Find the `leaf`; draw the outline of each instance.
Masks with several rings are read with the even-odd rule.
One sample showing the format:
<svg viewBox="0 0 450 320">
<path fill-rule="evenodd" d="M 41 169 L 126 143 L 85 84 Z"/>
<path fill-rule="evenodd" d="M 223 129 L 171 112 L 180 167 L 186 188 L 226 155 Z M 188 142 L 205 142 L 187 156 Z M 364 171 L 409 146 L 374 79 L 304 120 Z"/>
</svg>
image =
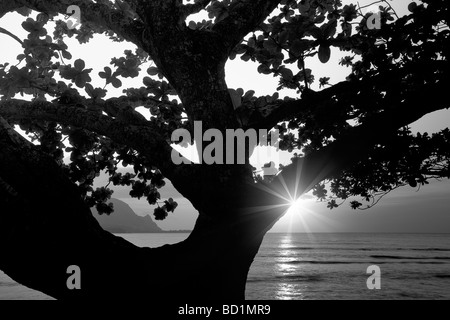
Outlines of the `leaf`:
<svg viewBox="0 0 450 320">
<path fill-rule="evenodd" d="M 329 85 L 329 83 L 330 77 L 323 77 L 319 79 L 319 88 L 326 86 L 324 85 Z"/>
<path fill-rule="evenodd" d="M 153 213 L 156 220 L 164 220 L 167 216 L 168 214 L 164 207 L 158 207 L 154 209 L 154 213 Z"/>
<path fill-rule="evenodd" d="M 104 67 L 104 72 L 100 72 L 98 73 L 101 78 L 105 79 L 109 79 L 111 77 L 112 73 L 112 72 L 111 68 L 107 67 Z"/>
<path fill-rule="evenodd" d="M 29 16 L 31 14 L 32 10 L 24 6 L 22 7 L 21 7 L 15 10 L 17 12 L 23 16 Z"/>
<path fill-rule="evenodd" d="M 27 18 L 22 24 L 23 29 L 24 29 L 30 33 L 28 37 L 30 39 L 34 39 L 38 38 L 47 34 L 47 30 L 43 27 L 44 24 L 36 21 L 31 18 Z"/>
<path fill-rule="evenodd" d="M 98 98 L 102 98 L 106 96 L 106 90 L 100 88 L 96 88 L 94 89 L 92 85 L 90 83 L 86 83 L 85 88 L 86 93 L 92 98 L 94 99 Z"/>
<path fill-rule="evenodd" d="M 121 80 L 114 77 L 112 77 L 111 80 L 111 84 L 116 88 L 118 88 L 122 86 L 122 84 Z"/>
<path fill-rule="evenodd" d="M 159 69 L 156 67 L 149 67 L 147 70 L 147 72 L 150 76 L 154 76 L 158 74 L 159 73 Z"/>
<path fill-rule="evenodd" d="M 292 71 L 291 70 L 284 67 L 281 67 L 279 70 L 280 73 L 283 78 L 283 79 L 288 81 L 292 80 L 293 76 L 294 76 Z"/>
<path fill-rule="evenodd" d="M 63 50 L 62 53 L 63 58 L 68 59 L 68 60 L 72 59 L 72 57 L 71 53 L 66 50 Z"/>
<path fill-rule="evenodd" d="M 243 97 L 243 100 L 249 100 L 254 96 L 255 92 L 254 90 L 251 90 L 247 91 Z"/>
<path fill-rule="evenodd" d="M 417 7 L 417 3 L 413 2 L 412 2 L 408 5 L 408 9 L 410 12 L 414 12 L 414 11 Z"/>
<path fill-rule="evenodd" d="M 178 205 L 177 201 L 176 203 L 172 198 L 167 199 L 169 200 L 164 201 L 165 205 L 164 206 L 167 212 L 174 212 L 174 211 Z"/>
<path fill-rule="evenodd" d="M 85 62 L 81 59 L 77 59 L 74 63 L 74 68 L 78 71 L 82 71 L 85 67 Z"/>
<path fill-rule="evenodd" d="M 323 30 L 323 37 L 326 39 L 331 37 L 336 33 L 337 21 L 338 20 L 332 20 L 334 21 L 330 21 L 328 24 L 324 25 Z"/>
<path fill-rule="evenodd" d="M 289 32 L 288 31 L 284 31 L 280 33 L 279 37 L 278 42 L 282 45 L 286 43 L 289 35 Z"/>
<path fill-rule="evenodd" d="M 257 70 L 259 73 L 266 74 L 270 74 L 271 72 L 270 68 L 266 65 L 265 64 L 261 64 L 258 68 Z"/>
<path fill-rule="evenodd" d="M 304 52 L 305 51 L 309 49 L 314 41 L 308 40 L 301 40 L 298 39 L 294 40 L 290 49 L 293 54 L 297 56 L 298 56 Z"/>
<path fill-rule="evenodd" d="M 414 178 L 412 178 L 408 180 L 409 185 L 413 188 L 417 187 L 418 183 L 417 182 Z"/>
<path fill-rule="evenodd" d="M 339 207 L 339 206 L 336 202 L 335 200 L 332 200 L 328 202 L 327 207 L 328 208 L 331 210 L 335 208 Z"/>
<path fill-rule="evenodd" d="M 360 202 L 356 201 L 352 201 L 350 204 L 351 208 L 354 210 L 355 210 L 361 207 L 363 205 Z"/>
<path fill-rule="evenodd" d="M 197 24 L 193 21 L 190 21 L 188 25 L 189 28 L 193 30 L 195 30 L 197 28 Z"/>
<path fill-rule="evenodd" d="M 320 45 L 318 53 L 319 59 L 322 63 L 326 63 L 329 61 L 331 54 L 331 50 L 329 46 L 327 45 Z"/>
<path fill-rule="evenodd" d="M 44 23 L 44 24 L 48 22 L 49 18 L 49 16 L 45 13 L 39 13 L 36 17 L 36 21 Z"/>
<path fill-rule="evenodd" d="M 114 208 L 113 203 L 108 203 L 108 204 L 101 202 L 96 204 L 96 208 L 98 212 L 101 216 L 103 214 L 110 215 L 114 210 Z"/>
<path fill-rule="evenodd" d="M 264 48 L 272 52 L 277 51 L 275 50 L 279 49 L 278 45 L 271 39 L 269 39 L 263 43 Z"/>
<path fill-rule="evenodd" d="M 251 56 L 247 54 L 245 54 L 241 56 L 241 60 L 242 60 L 246 62 L 248 62 L 251 58 Z"/>
<path fill-rule="evenodd" d="M 308 30 L 308 31 L 313 37 L 317 39 L 321 39 L 323 38 L 323 34 L 321 29 L 317 27 L 316 28 L 315 26 Z"/>
<path fill-rule="evenodd" d="M 85 89 L 86 93 L 90 96 L 92 97 L 92 96 L 94 89 L 92 85 L 90 84 L 86 84 Z"/>
</svg>

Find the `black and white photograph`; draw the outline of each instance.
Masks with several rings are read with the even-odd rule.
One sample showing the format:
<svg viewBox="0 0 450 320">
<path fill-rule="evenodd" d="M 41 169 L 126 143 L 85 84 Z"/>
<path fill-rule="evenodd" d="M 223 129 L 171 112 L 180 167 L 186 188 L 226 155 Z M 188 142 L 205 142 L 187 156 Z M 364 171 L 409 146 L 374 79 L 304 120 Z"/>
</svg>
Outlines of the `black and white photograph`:
<svg viewBox="0 0 450 320">
<path fill-rule="evenodd" d="M 161 308 L 168 302 L 167 317 L 194 318 L 253 316 L 275 317 L 284 303 L 301 309 L 302 300 L 450 300 L 450 72 L 448 60 L 450 53 L 449 0 L 0 0 L 0 300 L 133 300 L 145 300 L 145 307 Z"/>
</svg>

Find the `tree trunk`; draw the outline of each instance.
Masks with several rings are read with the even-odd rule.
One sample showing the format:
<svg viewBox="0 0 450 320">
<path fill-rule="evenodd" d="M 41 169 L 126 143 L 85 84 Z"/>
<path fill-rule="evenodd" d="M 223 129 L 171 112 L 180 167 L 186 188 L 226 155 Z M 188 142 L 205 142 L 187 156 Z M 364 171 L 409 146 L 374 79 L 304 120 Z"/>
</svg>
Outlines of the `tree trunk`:
<svg viewBox="0 0 450 320">
<path fill-rule="evenodd" d="M 256 216 L 245 219 L 211 220 L 207 218 L 199 218 L 193 231 L 188 239 L 180 243 L 152 249 L 148 248 L 138 248 L 122 239 L 103 231 L 87 210 L 77 211 L 67 207 L 68 197 L 49 204 L 50 196 L 26 210 L 18 210 L 17 203 L 2 210 L 1 221 L 2 229 L 0 246 L 2 254 L 0 266 L 3 271 L 18 282 L 57 298 L 69 299 L 78 298 L 89 299 L 108 298 L 144 298 L 163 299 L 167 297 L 178 299 L 244 299 L 247 274 L 267 229 L 255 224 Z M 65 284 L 69 275 L 65 272 L 70 265 L 78 265 L 81 270 L 81 290 L 69 290 Z M 60 218 L 51 217 L 47 215 L 60 215 Z"/>
<path fill-rule="evenodd" d="M 140 248 L 101 229 L 88 207 L 84 203 L 75 185 L 70 182 L 56 163 L 22 138 L 0 118 L 0 205 L 2 209 L 0 215 L 0 269 L 17 282 L 56 298 L 67 299 L 131 298 L 176 299 L 244 299 L 247 273 L 260 245 L 264 235 L 281 215 L 285 207 L 252 209 L 263 191 L 250 187 L 244 199 L 241 190 L 230 197 L 235 205 L 227 215 L 201 212 L 191 236 L 183 242 L 158 248 Z M 81 289 L 68 289 L 66 280 L 72 275 L 67 273 L 68 267 L 74 265 L 81 268 Z M 268 203 L 274 200 L 266 196 Z M 221 204 L 217 202 L 216 207 L 221 208 Z M 211 203 L 208 208 L 215 207 Z"/>
</svg>

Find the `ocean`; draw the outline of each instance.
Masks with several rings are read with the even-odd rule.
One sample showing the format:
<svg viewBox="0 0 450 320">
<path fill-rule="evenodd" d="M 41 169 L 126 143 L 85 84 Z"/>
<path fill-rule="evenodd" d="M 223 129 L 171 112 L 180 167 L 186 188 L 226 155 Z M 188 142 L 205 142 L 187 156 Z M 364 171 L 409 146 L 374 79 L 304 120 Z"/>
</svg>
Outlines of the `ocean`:
<svg viewBox="0 0 450 320">
<path fill-rule="evenodd" d="M 271 233 L 267 234 L 248 275 L 246 298 L 250 300 L 280 300 L 365 299 L 450 299 L 450 234 L 378 234 L 356 233 L 320 233 L 306 234 L 302 233 L 282 234 Z M 16 283 L 0 271 L 0 299 L 50 299 L 50 297 L 20 285 Z M 175 243 L 186 238 L 188 234 L 168 233 L 166 234 L 119 234 L 139 246 L 155 247 L 168 243 Z M 379 267 L 379 289 L 368 289 L 368 283 L 375 283 L 372 279 L 375 275 L 366 272 L 369 266 Z"/>
</svg>

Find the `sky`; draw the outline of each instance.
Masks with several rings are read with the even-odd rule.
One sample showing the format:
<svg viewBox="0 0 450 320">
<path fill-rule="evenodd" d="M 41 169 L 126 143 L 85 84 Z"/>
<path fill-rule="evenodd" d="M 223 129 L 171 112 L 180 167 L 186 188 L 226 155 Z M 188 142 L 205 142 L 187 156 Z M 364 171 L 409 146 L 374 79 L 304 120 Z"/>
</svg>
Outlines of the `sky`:
<svg viewBox="0 0 450 320">
<path fill-rule="evenodd" d="M 287 214 L 272 228 L 271 232 L 450 232 L 450 216 L 447 211 L 450 206 L 450 181 L 432 182 L 418 191 L 408 186 L 393 192 L 381 200 L 378 205 L 367 211 L 353 211 L 348 205 L 332 210 L 326 209 L 326 203 L 320 203 L 307 196 L 289 210 Z M 103 71 L 103 67 L 109 65 L 110 58 L 122 56 L 125 49 L 135 49 L 130 45 L 113 43 L 104 37 L 97 36 L 90 43 L 81 45 L 76 41 L 68 40 L 69 50 L 73 56 L 72 60 L 65 63 L 71 63 L 78 58 L 86 60 L 86 68 L 95 68 L 91 74 L 94 86 L 103 87 L 103 80 L 98 77 L 98 72 Z M 268 76 L 261 76 L 256 72 L 257 65 L 253 63 L 244 63 L 238 58 L 226 64 L 226 80 L 229 87 L 255 91 L 257 95 L 271 94 L 276 91 L 279 79 Z M 170 214 L 166 220 L 156 223 L 164 230 L 192 229 L 197 215 L 190 202 L 179 195 L 168 180 L 167 186 L 161 190 L 162 200 L 171 197 L 180 204 L 175 212 Z M 313 71 L 316 79 L 325 76 L 331 77 L 331 83 L 342 81 L 349 72 L 347 68 L 337 65 L 342 53 L 333 50 L 329 63 L 321 64 L 316 58 L 306 62 Z M 429 114 L 411 126 L 414 132 L 436 132 L 450 126 L 450 109 Z M 132 199 L 128 194 L 128 189 L 115 187 L 113 197 L 127 202 L 138 215 L 152 214 L 153 210 L 145 200 Z M 4 34 L 0 34 L 1 49 L 0 54 L 0 63 L 15 61 L 15 57 L 22 52 L 20 44 Z M 20 27 L 23 17 L 11 13 L 0 19 L 0 26 L 14 33 L 22 39 L 26 37 L 24 30 Z M 123 87 L 118 89 L 108 86 L 108 94 L 115 96 L 121 95 L 121 89 L 128 87 L 138 87 L 142 85 L 139 79 L 122 79 Z M 409 2 L 404 0 L 390 1 L 400 16 L 405 12 L 405 8 Z M 285 165 L 291 156 L 285 152 L 279 154 L 279 162 Z M 107 185 L 107 177 L 103 175 L 96 182 L 97 187 Z M 261 156 L 259 161 L 251 164 L 258 168 L 268 160 Z M 295 92 L 284 90 L 279 95 L 295 96 Z M 361 6 L 374 1 L 359 0 Z M 143 115 L 149 116 L 142 108 Z M 142 67 L 145 74 L 146 66 Z"/>
</svg>

